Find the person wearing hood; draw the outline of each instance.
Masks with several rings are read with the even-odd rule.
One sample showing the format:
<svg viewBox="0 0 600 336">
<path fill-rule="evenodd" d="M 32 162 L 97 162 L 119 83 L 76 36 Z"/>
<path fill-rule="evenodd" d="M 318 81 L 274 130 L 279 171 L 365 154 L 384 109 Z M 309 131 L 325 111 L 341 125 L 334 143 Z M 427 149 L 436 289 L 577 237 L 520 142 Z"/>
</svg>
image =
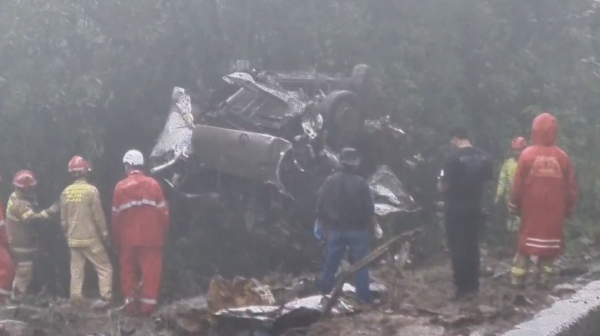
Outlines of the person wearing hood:
<svg viewBox="0 0 600 336">
<path fill-rule="evenodd" d="M 329 294 L 333 288 L 335 280 L 335 275 L 347 250 L 350 254 L 350 260 L 356 262 L 362 259 L 371 252 L 370 240 L 378 226 L 373 198 L 367 181 L 356 172 L 360 163 L 357 150 L 353 148 L 344 148 L 340 154 L 341 171 L 336 172 L 326 178 L 318 191 L 317 206 L 317 224 L 315 232 L 319 231 L 318 226 L 322 225 L 327 246 L 327 253 L 320 288 L 323 295 Z M 369 287 L 369 269 L 365 267 L 357 272 L 355 276 L 356 297 L 364 303 L 371 303 L 372 299 Z"/>
<path fill-rule="evenodd" d="M 539 286 L 545 288 L 553 272 L 553 265 L 556 258 L 562 253 L 564 245 L 564 221 L 572 216 L 576 204 L 578 191 L 573 164 L 569 157 L 562 149 L 557 146 L 558 127 L 555 117 L 548 113 L 542 113 L 535 118 L 533 122 L 531 140 L 531 146 L 525 149 L 519 159 L 513 183 L 509 206 L 510 212 L 521 217 L 521 225 L 518 250 L 511 273 L 512 284 L 522 289 L 524 285 L 530 262 L 534 262 L 539 270 Z"/>
</svg>

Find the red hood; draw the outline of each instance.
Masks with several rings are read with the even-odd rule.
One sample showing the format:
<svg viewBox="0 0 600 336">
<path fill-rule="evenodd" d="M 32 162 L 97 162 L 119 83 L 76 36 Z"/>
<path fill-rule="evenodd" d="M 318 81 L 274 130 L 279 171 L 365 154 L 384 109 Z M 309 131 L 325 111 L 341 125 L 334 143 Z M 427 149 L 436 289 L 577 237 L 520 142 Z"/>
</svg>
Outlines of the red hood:
<svg viewBox="0 0 600 336">
<path fill-rule="evenodd" d="M 532 145 L 545 146 L 552 146 L 556 145 L 558 133 L 558 128 L 557 123 L 555 117 L 548 113 L 542 113 L 534 119 L 532 128 L 531 137 Z"/>
</svg>

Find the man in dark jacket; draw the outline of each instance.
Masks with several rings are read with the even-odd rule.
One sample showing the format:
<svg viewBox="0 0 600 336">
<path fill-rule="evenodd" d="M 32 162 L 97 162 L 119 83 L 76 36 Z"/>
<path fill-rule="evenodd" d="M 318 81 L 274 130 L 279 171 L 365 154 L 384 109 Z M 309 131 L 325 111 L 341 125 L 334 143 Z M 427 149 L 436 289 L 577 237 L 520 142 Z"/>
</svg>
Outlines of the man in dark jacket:
<svg viewBox="0 0 600 336">
<path fill-rule="evenodd" d="M 465 128 L 456 128 L 451 135 L 453 150 L 445 159 L 438 181 L 438 190 L 445 195 L 445 227 L 456 287 L 456 300 L 468 295 L 477 294 L 479 290 L 479 271 L 480 265 L 479 232 L 484 223 L 484 217 L 481 207 L 482 198 L 486 184 L 492 181 L 493 175 L 493 167 L 491 158 L 487 153 L 472 145 Z"/>
<path fill-rule="evenodd" d="M 327 254 L 321 284 L 321 294 L 328 294 L 334 286 L 335 276 L 345 252 L 349 248 L 350 260 L 355 262 L 360 260 L 370 253 L 371 248 L 370 243 L 373 230 L 377 225 L 373 200 L 367 181 L 355 172 L 360 162 L 357 151 L 352 148 L 346 148 L 341 151 L 340 160 L 342 170 L 331 175 L 325 180 L 318 193 L 317 206 L 317 220 L 323 225 L 327 243 Z M 356 273 L 355 282 L 357 297 L 360 301 L 367 303 L 372 302 L 369 287 L 369 270 L 365 267 Z"/>
</svg>

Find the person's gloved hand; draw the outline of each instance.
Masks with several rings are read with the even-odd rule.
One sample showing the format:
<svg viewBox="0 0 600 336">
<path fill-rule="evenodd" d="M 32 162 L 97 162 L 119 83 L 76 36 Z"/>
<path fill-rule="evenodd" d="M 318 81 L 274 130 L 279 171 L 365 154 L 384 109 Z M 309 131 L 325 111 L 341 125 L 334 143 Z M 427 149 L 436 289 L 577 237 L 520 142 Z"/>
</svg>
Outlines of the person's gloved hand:
<svg viewBox="0 0 600 336">
<path fill-rule="evenodd" d="M 55 214 L 59 212 L 60 210 L 60 202 L 58 201 L 56 202 L 46 210 L 48 213 Z"/>
<path fill-rule="evenodd" d="M 318 220 L 315 220 L 314 228 L 313 232 L 316 239 L 321 240 L 323 239 L 323 230 L 321 222 L 317 219 Z"/>
<path fill-rule="evenodd" d="M 374 231 L 375 236 L 377 239 L 381 239 L 383 236 L 383 231 L 380 226 L 378 222 L 375 227 L 375 233 Z"/>
</svg>

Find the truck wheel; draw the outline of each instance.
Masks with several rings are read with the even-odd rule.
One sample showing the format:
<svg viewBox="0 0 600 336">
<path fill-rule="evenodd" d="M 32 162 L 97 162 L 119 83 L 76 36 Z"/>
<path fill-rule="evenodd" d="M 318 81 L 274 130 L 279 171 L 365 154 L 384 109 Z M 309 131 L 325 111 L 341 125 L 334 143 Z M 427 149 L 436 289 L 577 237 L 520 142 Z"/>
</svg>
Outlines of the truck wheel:
<svg viewBox="0 0 600 336">
<path fill-rule="evenodd" d="M 338 151 L 347 146 L 353 146 L 355 141 L 364 122 L 357 96 L 353 93 L 349 91 L 334 91 L 325 97 L 319 106 L 319 110 L 323 116 L 324 120 L 324 129 L 328 132 L 327 143 L 332 149 Z"/>
</svg>

